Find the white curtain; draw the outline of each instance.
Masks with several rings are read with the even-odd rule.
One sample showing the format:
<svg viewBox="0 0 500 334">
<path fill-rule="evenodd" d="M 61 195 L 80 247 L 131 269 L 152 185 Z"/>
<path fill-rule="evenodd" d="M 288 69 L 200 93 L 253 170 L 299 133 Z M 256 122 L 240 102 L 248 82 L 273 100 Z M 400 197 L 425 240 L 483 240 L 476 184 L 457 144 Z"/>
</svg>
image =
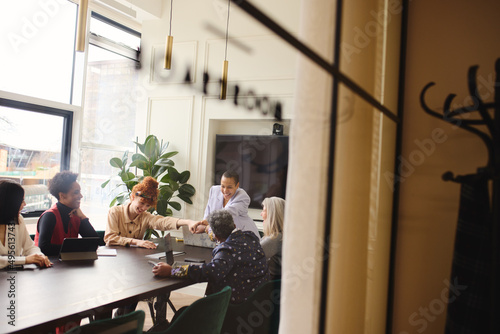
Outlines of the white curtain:
<svg viewBox="0 0 500 334">
<path fill-rule="evenodd" d="M 298 67 L 295 107 L 290 132 L 290 150 L 284 234 L 283 270 L 280 333 L 317 333 L 318 328 L 322 261 L 324 229 L 324 220 L 326 200 L 328 158 L 332 85 L 332 77 L 322 69 L 301 56 Z M 333 51 L 335 0 L 308 0 L 302 2 L 300 38 L 331 63 Z"/>
<path fill-rule="evenodd" d="M 287 189 L 287 202 L 284 233 L 282 300 L 280 333 L 318 333 L 321 311 L 326 315 L 325 333 L 385 333 L 389 269 L 393 188 L 389 176 L 394 169 L 396 124 L 350 90 L 341 84 L 339 89 L 335 149 L 333 203 L 326 203 L 330 133 L 330 120 L 333 77 L 301 56 L 297 69 L 298 73 L 294 114 L 291 126 L 291 149 Z M 393 112 L 397 113 L 399 54 L 401 23 L 401 8 L 396 1 L 382 0 L 353 0 L 343 2 L 340 70 Z M 333 63 L 336 0 L 314 0 L 302 2 L 300 39 L 329 62 Z M 329 269 L 327 277 L 326 310 L 320 310 L 323 261 L 328 261 Z M 330 244 L 324 244 L 325 214 L 327 206 L 333 207 Z M 323 258 L 325 247 L 329 249 L 330 256 Z"/>
</svg>

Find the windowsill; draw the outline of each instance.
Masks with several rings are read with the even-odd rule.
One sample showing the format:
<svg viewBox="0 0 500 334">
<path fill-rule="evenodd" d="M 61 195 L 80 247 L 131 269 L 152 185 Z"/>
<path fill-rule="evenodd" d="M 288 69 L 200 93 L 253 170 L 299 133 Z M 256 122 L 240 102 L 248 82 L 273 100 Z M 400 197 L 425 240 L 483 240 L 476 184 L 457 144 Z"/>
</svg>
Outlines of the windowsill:
<svg viewBox="0 0 500 334">
<path fill-rule="evenodd" d="M 39 218 L 40 217 L 26 217 L 25 216 L 24 221 L 27 225 L 32 224 L 36 224 Z"/>
<path fill-rule="evenodd" d="M 37 223 L 39 217 L 28 217 L 24 218 L 24 220 L 25 223 L 29 234 L 34 234 L 36 233 L 36 229 Z"/>
</svg>

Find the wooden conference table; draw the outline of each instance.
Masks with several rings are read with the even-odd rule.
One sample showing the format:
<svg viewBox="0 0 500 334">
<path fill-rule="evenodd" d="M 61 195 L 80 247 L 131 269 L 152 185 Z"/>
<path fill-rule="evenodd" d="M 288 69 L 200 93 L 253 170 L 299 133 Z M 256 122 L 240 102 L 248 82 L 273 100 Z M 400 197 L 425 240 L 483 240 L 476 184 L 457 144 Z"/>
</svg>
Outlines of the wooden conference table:
<svg viewBox="0 0 500 334">
<path fill-rule="evenodd" d="M 109 313 L 114 308 L 159 295 L 168 295 L 171 291 L 195 283 L 187 279 L 159 278 L 152 275 L 152 266 L 144 256 L 164 251 L 162 239 L 155 250 L 132 247 L 109 247 L 117 250 L 117 256 L 101 256 L 96 260 L 89 263 L 73 262 L 62 262 L 55 258 L 50 258 L 54 264 L 52 268 L 23 269 L 15 271 L 0 270 L 0 333 L 45 333 L 53 331 L 55 327 L 73 322 L 78 323 L 80 319 L 102 313 Z M 210 262 L 212 249 L 185 245 L 181 242 L 172 241 L 173 250 L 186 252 L 175 257 L 175 261 L 181 261 L 186 257 L 200 258 Z M 8 323 L 14 320 L 15 326 Z"/>
</svg>

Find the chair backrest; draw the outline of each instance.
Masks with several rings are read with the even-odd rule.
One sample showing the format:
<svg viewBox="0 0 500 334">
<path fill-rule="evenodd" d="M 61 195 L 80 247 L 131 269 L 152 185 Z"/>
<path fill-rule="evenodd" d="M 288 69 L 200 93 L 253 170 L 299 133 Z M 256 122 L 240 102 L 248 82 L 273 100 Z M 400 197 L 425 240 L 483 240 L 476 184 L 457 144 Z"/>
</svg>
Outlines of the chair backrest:
<svg viewBox="0 0 500 334">
<path fill-rule="evenodd" d="M 220 334 L 225 334 L 244 333 L 249 334 L 272 333 L 278 333 L 279 328 L 280 308 L 281 284 L 281 280 L 277 280 L 266 282 L 250 295 L 245 302 L 238 304 L 229 304 L 223 326 Z"/>
<path fill-rule="evenodd" d="M 66 332 L 66 334 L 138 334 L 142 334 L 145 320 L 145 313 L 141 310 L 137 310 L 135 311 L 115 318 L 99 320 L 94 321 L 88 324 L 76 327 Z"/>
<path fill-rule="evenodd" d="M 220 291 L 197 300 L 187 307 L 179 316 L 174 319 L 166 331 L 162 332 L 166 334 L 180 333 L 185 334 L 220 334 L 221 329 L 229 302 L 231 295 L 231 288 L 227 286 Z"/>
</svg>

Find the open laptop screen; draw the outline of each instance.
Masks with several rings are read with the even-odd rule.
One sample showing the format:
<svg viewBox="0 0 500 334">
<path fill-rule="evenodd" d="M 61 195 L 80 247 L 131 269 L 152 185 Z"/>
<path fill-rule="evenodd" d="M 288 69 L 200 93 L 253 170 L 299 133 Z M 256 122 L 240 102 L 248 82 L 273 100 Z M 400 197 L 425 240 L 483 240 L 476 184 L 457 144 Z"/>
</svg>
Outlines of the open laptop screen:
<svg viewBox="0 0 500 334">
<path fill-rule="evenodd" d="M 170 265 L 172 265 L 174 262 L 174 257 L 172 249 L 171 238 L 171 237 L 170 233 L 167 233 L 164 238 L 165 245 L 166 259 L 166 263 Z"/>
<path fill-rule="evenodd" d="M 65 238 L 61 247 L 59 256 L 62 260 L 79 259 L 97 259 L 96 251 L 99 245 L 100 237 L 86 237 L 82 238 Z"/>
</svg>

